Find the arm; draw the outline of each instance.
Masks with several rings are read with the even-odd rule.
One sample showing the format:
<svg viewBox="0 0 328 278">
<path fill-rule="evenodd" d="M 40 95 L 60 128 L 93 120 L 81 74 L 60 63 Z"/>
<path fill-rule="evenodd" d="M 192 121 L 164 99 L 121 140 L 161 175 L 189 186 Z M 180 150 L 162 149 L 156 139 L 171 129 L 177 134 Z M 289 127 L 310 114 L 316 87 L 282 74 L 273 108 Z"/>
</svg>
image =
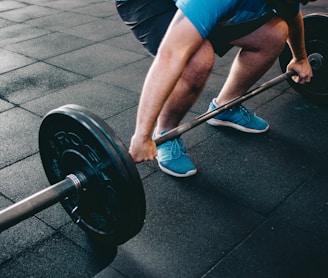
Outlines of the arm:
<svg viewBox="0 0 328 278">
<path fill-rule="evenodd" d="M 188 19 L 179 11 L 178 11 L 171 24 L 164 38 L 156 56 L 147 74 L 142 91 L 137 114 L 136 127 L 135 132 L 132 138 L 129 151 L 135 162 L 139 162 L 152 159 L 156 156 L 157 152 L 155 144 L 152 139 L 152 134 L 156 120 L 166 100 L 174 88 L 184 69 L 188 61 L 200 46 L 203 40 L 200 34 Z"/>
<path fill-rule="evenodd" d="M 289 45 L 292 52 L 293 57 L 291 61 L 287 67 L 287 70 L 293 70 L 297 72 L 298 76 L 293 76 L 293 80 L 297 83 L 303 84 L 311 81 L 311 77 L 313 76 L 312 69 L 308 61 L 305 47 L 304 32 L 304 26 L 302 14 L 300 11 L 297 16 L 288 21 L 289 31 L 289 36 L 287 42 Z"/>
</svg>

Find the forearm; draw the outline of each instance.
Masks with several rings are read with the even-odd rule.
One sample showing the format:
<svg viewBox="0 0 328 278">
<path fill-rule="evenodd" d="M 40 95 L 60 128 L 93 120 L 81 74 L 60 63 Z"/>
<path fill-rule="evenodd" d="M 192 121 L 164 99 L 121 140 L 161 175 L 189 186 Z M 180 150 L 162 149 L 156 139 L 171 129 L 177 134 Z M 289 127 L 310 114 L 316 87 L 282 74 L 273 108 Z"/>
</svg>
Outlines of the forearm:
<svg viewBox="0 0 328 278">
<path fill-rule="evenodd" d="M 203 41 L 202 37 L 193 25 L 183 14 L 178 11 L 171 24 L 162 42 L 162 44 L 148 73 L 142 90 L 141 98 L 139 104 L 136 127 L 135 133 L 138 137 L 142 137 L 146 140 L 151 136 L 156 120 L 160 113 L 166 101 L 176 85 L 190 59 L 199 48 Z"/>
<path fill-rule="evenodd" d="M 300 11 L 297 16 L 289 22 L 289 32 L 288 43 L 292 52 L 293 57 L 290 63 L 288 64 L 287 69 L 289 71 L 293 70 L 298 74 L 291 78 L 297 83 L 303 84 L 311 81 L 313 74 L 311 66 L 307 58 L 307 54 L 305 46 L 304 33 L 304 25 L 302 15 Z"/>
<path fill-rule="evenodd" d="M 151 136 L 157 118 L 167 98 L 168 98 L 181 74 L 185 64 L 185 61 L 176 58 L 174 55 L 168 56 L 163 55 L 159 52 L 154 61 L 146 77 L 142 91 L 138 109 L 136 127 L 136 133 L 141 136 L 146 138 Z"/>
<path fill-rule="evenodd" d="M 289 45 L 292 52 L 293 58 L 293 59 L 298 60 L 306 59 L 307 55 L 305 47 L 304 34 L 304 26 L 302 14 L 300 11 L 297 16 L 289 21 L 288 23 L 289 29 L 289 36 L 287 41 Z"/>
</svg>

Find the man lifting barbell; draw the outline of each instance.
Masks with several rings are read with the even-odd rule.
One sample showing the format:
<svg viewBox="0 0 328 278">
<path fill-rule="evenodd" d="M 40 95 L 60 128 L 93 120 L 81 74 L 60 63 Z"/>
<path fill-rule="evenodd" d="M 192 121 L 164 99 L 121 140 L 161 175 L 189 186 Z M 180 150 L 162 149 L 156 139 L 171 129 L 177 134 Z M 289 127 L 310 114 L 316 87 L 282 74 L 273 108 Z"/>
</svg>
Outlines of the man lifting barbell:
<svg viewBox="0 0 328 278">
<path fill-rule="evenodd" d="M 135 162 L 157 158 L 159 166 L 164 172 L 177 177 L 187 177 L 196 173 L 196 167 L 190 158 L 181 138 L 176 138 L 156 147 L 155 138 L 176 127 L 198 98 L 203 89 L 214 64 L 215 53 L 222 57 L 233 46 L 240 47 L 223 88 L 210 104 L 209 111 L 242 95 L 270 68 L 283 49 L 287 40 L 294 56 L 286 69 L 298 73 L 293 78 L 295 82 L 302 83 L 310 82 L 312 75 L 311 67 L 308 61 L 304 43 L 304 31 L 300 3 L 305 4 L 310 1 L 276 0 L 255 0 L 216 1 L 176 0 L 175 4 L 172 0 L 125 0 L 116 1 L 118 11 L 122 18 L 130 27 L 135 35 L 155 58 L 147 74 L 142 91 L 137 117 L 135 132 L 131 140 L 129 151 Z M 267 131 L 269 127 L 268 122 L 250 113 L 244 106 L 240 105 L 209 119 L 208 123 L 215 126 L 229 126 L 245 132 L 258 133 Z"/>
<path fill-rule="evenodd" d="M 71 104 L 62 106 L 47 113 L 42 122 L 39 132 L 39 145 L 42 164 L 51 186 L 44 189 L 0 211 L 0 233 L 27 218 L 59 201 L 73 220 L 77 224 L 92 237 L 116 245 L 122 244 L 137 234 L 143 226 L 146 213 L 145 197 L 141 179 L 136 166 L 123 143 L 105 121 L 83 107 Z M 309 52 L 308 60 L 315 72 L 311 82 L 301 86 L 303 92 L 327 100 L 326 88 L 327 56 L 327 31 L 328 15 L 324 14 L 315 14 L 304 17 L 304 23 L 306 34 L 306 47 Z M 294 62 L 289 65 L 290 70 L 235 98 L 222 106 L 209 111 L 189 121 L 170 130 L 165 134 L 154 139 L 154 144 L 159 147 L 169 141 L 168 147 L 180 142 L 175 140 L 185 132 L 200 124 L 239 106 L 244 101 L 294 76 L 301 76 L 297 66 L 292 66 Z M 284 72 L 292 56 L 289 47 L 285 47 L 284 53 L 279 58 Z M 301 42 L 301 48 L 293 48 L 295 57 L 304 52 L 294 52 L 298 49 L 304 50 Z M 200 56 L 190 58 L 192 65 Z M 307 70 L 307 63 L 303 61 L 304 65 Z M 266 39 L 271 38 L 266 33 Z M 301 83 L 306 81 L 297 80 Z M 298 87 L 294 89 L 299 92 Z"/>
</svg>

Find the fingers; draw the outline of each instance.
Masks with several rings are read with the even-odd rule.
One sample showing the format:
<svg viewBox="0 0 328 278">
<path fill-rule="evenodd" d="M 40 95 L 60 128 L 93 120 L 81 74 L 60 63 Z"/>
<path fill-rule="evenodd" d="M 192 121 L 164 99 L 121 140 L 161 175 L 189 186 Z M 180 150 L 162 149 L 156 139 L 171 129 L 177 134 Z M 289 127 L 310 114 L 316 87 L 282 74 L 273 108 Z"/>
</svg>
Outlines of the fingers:
<svg viewBox="0 0 328 278">
<path fill-rule="evenodd" d="M 157 150 L 155 142 L 153 140 L 149 139 L 145 141 L 140 139 L 133 135 L 129 149 L 129 152 L 131 156 L 135 163 L 141 163 L 139 162 L 154 160 L 157 155 Z"/>
<path fill-rule="evenodd" d="M 153 153 L 149 155 L 150 154 L 140 153 L 136 153 L 130 149 L 129 148 L 129 152 L 132 158 L 135 163 L 140 163 L 144 161 L 150 161 L 155 159 L 157 155 L 157 152 Z"/>
<path fill-rule="evenodd" d="M 307 59 L 303 59 L 305 60 L 298 61 L 296 62 L 292 60 L 290 64 L 288 65 L 287 69 L 295 71 L 298 74 L 294 76 L 292 76 L 292 80 L 297 83 L 300 84 L 310 83 L 313 76 L 311 65 L 309 63 Z"/>
<path fill-rule="evenodd" d="M 296 76 L 292 76 L 292 80 L 296 83 L 301 84 L 303 84 L 311 82 L 312 76 L 313 75 L 307 75 L 303 76 L 299 75 L 294 75 Z"/>
</svg>

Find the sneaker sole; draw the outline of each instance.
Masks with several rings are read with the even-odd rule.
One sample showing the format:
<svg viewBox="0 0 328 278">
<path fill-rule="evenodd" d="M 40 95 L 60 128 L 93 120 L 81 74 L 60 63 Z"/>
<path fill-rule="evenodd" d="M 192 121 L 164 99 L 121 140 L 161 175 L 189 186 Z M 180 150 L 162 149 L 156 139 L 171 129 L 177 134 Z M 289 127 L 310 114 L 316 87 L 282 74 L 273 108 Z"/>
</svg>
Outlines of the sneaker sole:
<svg viewBox="0 0 328 278">
<path fill-rule="evenodd" d="M 233 128 L 243 132 L 250 133 L 262 133 L 266 132 L 269 128 L 269 124 L 265 129 L 262 130 L 259 130 L 248 128 L 245 127 L 228 121 L 217 120 L 212 118 L 207 121 L 208 124 L 214 126 L 224 126 Z"/>
<path fill-rule="evenodd" d="M 196 174 L 197 173 L 197 169 L 191 170 L 186 173 L 182 174 L 174 172 L 160 165 L 159 161 L 158 164 L 158 165 L 161 170 L 167 174 L 168 174 L 175 177 L 188 177 Z"/>
</svg>

